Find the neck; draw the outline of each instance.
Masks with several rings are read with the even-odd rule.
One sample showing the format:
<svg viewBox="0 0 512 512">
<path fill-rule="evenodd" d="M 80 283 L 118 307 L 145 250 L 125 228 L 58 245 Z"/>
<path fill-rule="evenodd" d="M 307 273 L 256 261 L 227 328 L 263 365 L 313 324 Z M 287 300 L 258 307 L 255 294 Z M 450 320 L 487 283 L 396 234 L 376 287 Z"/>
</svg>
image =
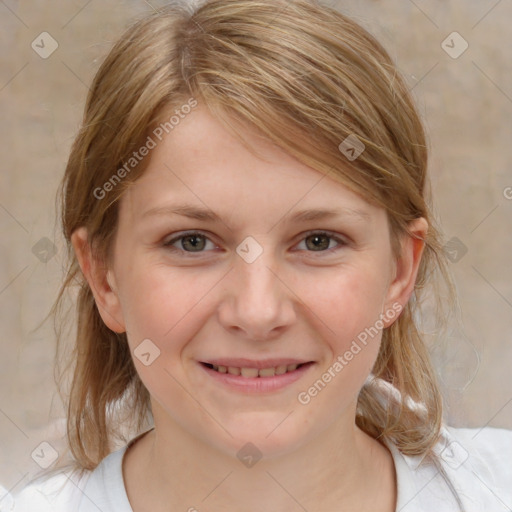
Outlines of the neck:
<svg viewBox="0 0 512 512">
<path fill-rule="evenodd" d="M 158 504 L 165 503 L 165 510 L 200 511 L 207 508 L 211 512 L 230 510 L 243 510 L 247 512 L 305 510 L 311 512 L 324 510 L 351 511 L 394 511 L 396 500 L 395 472 L 391 455 L 386 448 L 344 418 L 331 425 L 323 434 L 288 453 L 270 458 L 263 457 L 252 466 L 250 458 L 245 465 L 235 456 L 222 451 L 184 430 L 160 410 L 153 408 L 156 428 L 133 445 L 132 465 L 126 468 L 126 476 L 128 495 L 135 512 L 139 510 L 137 503 L 145 504 L 139 509 L 159 511 Z M 152 506 L 147 508 L 149 500 Z"/>
</svg>

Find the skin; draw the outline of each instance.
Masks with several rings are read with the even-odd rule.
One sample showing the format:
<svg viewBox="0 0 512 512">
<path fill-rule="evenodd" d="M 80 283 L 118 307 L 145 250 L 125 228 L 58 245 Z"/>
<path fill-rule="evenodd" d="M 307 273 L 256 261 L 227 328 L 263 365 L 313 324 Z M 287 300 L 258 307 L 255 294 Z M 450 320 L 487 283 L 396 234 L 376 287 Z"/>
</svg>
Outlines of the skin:
<svg viewBox="0 0 512 512">
<path fill-rule="evenodd" d="M 110 330 L 126 332 L 132 352 L 146 338 L 160 349 L 160 356 L 147 367 L 134 356 L 135 367 L 150 393 L 155 429 L 138 440 L 127 452 L 122 466 L 128 497 L 135 512 L 168 510 L 249 511 L 395 511 L 396 485 L 394 465 L 389 450 L 355 426 L 356 398 L 376 359 L 381 341 L 381 331 L 305 406 L 297 400 L 350 346 L 355 337 L 397 304 L 405 305 L 412 293 L 423 248 L 427 226 L 425 219 L 418 219 L 409 226 L 415 236 L 403 238 L 401 258 L 393 257 L 386 212 L 319 172 L 303 164 L 247 128 L 243 133 L 261 157 L 252 154 L 200 105 L 152 151 L 148 169 L 121 199 L 119 222 L 111 265 L 103 266 L 90 251 L 85 228 L 77 229 L 71 239 L 83 272 L 92 289 L 102 318 Z M 247 357 L 253 359 L 288 356 L 316 362 L 297 382 L 272 393 L 251 395 L 219 385 L 197 363 L 215 357 Z M 180 202 L 208 208 L 222 217 L 220 222 L 196 220 L 169 214 L 145 215 L 149 210 Z M 318 221 L 287 223 L 286 216 L 306 208 L 340 208 L 363 211 L 365 218 L 349 215 Z M 262 247 L 263 253 L 249 264 L 236 253 L 237 246 L 249 235 Z M 235 455 L 249 441 L 262 453 L 262 459 L 248 469 Z M 199 238 L 199 253 L 183 238 L 173 243 L 176 253 L 163 244 L 191 230 L 200 230 L 206 238 Z M 318 250 L 310 231 L 328 230 L 341 239 L 321 238 Z M 397 319 L 384 320 L 384 328 Z"/>
</svg>

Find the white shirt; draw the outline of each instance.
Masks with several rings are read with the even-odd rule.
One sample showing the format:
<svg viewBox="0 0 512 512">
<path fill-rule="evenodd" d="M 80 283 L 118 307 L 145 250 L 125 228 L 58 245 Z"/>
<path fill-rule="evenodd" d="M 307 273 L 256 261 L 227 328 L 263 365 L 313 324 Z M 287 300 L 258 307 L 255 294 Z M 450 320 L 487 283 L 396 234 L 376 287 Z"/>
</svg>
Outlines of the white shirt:
<svg viewBox="0 0 512 512">
<path fill-rule="evenodd" d="M 420 457 L 404 456 L 392 443 L 386 443 L 393 457 L 397 479 L 397 503 L 396 512 L 512 512 L 512 430 L 488 427 L 481 429 L 443 427 L 441 439 L 435 447 L 436 453 L 440 455 L 440 468 L 422 462 Z M 127 448 L 144 433 L 130 440 L 129 444 L 105 457 L 93 471 L 85 471 L 81 476 L 75 471 L 64 469 L 52 476 L 42 476 L 27 485 L 17 494 L 13 496 L 14 508 L 9 505 L 11 499 L 3 499 L 0 503 L 0 512 L 133 512 L 128 499 L 122 473 L 122 461 Z M 460 508 L 455 497 L 456 492 L 464 508 Z M 197 510 L 202 511 L 198 504 Z"/>
</svg>

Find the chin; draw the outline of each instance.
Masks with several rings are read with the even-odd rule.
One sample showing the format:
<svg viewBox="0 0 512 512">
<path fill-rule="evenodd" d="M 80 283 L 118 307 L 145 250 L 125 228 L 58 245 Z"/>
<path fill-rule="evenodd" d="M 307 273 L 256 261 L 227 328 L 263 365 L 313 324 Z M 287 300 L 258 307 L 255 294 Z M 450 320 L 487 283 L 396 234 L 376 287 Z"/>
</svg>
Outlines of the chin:
<svg viewBox="0 0 512 512">
<path fill-rule="evenodd" d="M 299 448 L 306 440 L 307 432 L 300 432 L 291 416 L 285 420 L 287 414 L 272 414 L 261 413 L 257 414 L 251 414 L 243 421 L 225 426 L 233 437 L 227 435 L 216 444 L 219 449 L 232 457 L 234 453 L 239 459 L 246 455 L 266 459 L 282 456 L 292 452 Z"/>
</svg>

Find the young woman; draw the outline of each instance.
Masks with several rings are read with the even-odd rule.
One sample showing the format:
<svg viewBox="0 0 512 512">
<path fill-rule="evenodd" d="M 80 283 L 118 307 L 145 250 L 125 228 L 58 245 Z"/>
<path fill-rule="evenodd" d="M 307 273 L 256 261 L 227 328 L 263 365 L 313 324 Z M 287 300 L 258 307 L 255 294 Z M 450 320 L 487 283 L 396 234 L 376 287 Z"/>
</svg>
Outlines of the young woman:
<svg viewBox="0 0 512 512">
<path fill-rule="evenodd" d="M 418 324 L 421 303 L 430 284 L 444 281 L 450 287 L 440 236 L 429 208 L 426 140 L 423 126 L 403 80 L 384 48 L 357 23 L 320 2 L 303 0 L 211 0 L 196 6 L 175 3 L 132 25 L 118 41 L 97 73 L 90 91 L 81 128 L 72 148 L 62 186 L 62 222 L 71 253 L 68 273 L 58 300 L 78 285 L 76 342 L 68 414 L 68 439 L 74 463 L 36 478 L 15 497 L 15 511 L 248 511 L 368 512 L 499 511 L 512 508 L 512 432 L 500 428 L 456 429 L 444 425 L 440 392 Z M 124 447 L 113 451 L 114 442 L 125 439 Z"/>
</svg>

